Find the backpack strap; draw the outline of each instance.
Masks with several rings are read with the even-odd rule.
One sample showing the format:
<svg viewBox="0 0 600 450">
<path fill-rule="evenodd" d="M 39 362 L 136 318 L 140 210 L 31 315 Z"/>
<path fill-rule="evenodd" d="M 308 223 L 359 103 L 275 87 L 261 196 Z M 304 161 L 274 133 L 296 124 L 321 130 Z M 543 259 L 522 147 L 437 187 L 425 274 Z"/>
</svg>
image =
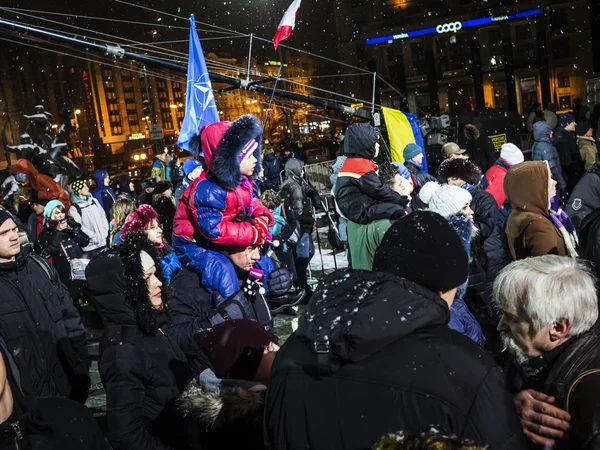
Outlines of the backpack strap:
<svg viewBox="0 0 600 450">
<path fill-rule="evenodd" d="M 570 386 L 567 392 L 565 404 L 565 409 L 568 413 L 569 411 L 571 396 L 579 383 L 586 377 L 593 374 L 600 373 L 600 369 L 592 369 L 587 371 L 586 371 L 579 375 L 573 382 Z"/>
<path fill-rule="evenodd" d="M 44 272 L 48 277 L 54 286 L 55 284 L 56 286 L 56 280 L 54 276 L 53 275 L 53 271 L 48 260 L 36 254 L 32 254 L 31 257 L 42 269 Z"/>
<path fill-rule="evenodd" d="M 82 209 L 80 205 L 74 202 L 71 204 L 74 206 L 78 213 L 81 218 L 82 218 Z"/>
</svg>

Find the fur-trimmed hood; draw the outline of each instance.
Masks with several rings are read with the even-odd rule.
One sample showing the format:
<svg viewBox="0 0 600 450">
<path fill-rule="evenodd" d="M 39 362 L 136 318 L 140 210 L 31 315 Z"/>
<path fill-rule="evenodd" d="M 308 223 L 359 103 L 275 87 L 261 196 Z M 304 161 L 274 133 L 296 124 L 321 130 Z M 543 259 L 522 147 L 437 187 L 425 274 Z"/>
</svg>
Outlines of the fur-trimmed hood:
<svg viewBox="0 0 600 450">
<path fill-rule="evenodd" d="M 209 171 L 219 185 L 226 189 L 234 189 L 240 185 L 242 177 L 240 170 L 240 164 L 238 158 L 244 147 L 249 141 L 254 140 L 259 144 L 253 153 L 257 161 L 253 174 L 251 178 L 256 178 L 261 168 L 261 146 L 263 129 L 261 123 L 255 116 L 247 114 L 240 117 L 227 128 L 219 142 L 214 152 L 208 152 L 204 149 L 205 160 Z"/>
<path fill-rule="evenodd" d="M 107 249 L 92 259 L 86 270 L 86 277 L 89 288 L 100 308 L 104 322 L 108 324 L 137 325 L 146 335 L 153 335 L 159 330 L 158 316 L 166 312 L 167 286 L 162 275 L 160 260 L 154 246 L 146 237 L 144 233 L 131 232 L 127 236 L 123 244 Z M 155 310 L 150 300 L 141 259 L 141 251 L 148 253 L 155 262 L 156 275 L 162 283 L 162 297 L 165 306 L 162 311 Z"/>
<path fill-rule="evenodd" d="M 438 170 L 438 179 L 443 183 L 448 183 L 448 178 L 455 177 L 459 178 L 470 184 L 477 185 L 480 181 L 482 176 L 481 169 L 473 163 L 467 160 L 460 158 L 449 158 L 442 162 Z"/>
<path fill-rule="evenodd" d="M 253 419 L 261 412 L 264 399 L 264 391 L 249 390 L 241 387 L 223 387 L 213 392 L 208 392 L 202 389 L 196 380 L 192 380 L 178 399 L 177 404 L 178 409 L 184 416 L 194 418 L 205 427 L 215 428 L 236 420 Z"/>
</svg>

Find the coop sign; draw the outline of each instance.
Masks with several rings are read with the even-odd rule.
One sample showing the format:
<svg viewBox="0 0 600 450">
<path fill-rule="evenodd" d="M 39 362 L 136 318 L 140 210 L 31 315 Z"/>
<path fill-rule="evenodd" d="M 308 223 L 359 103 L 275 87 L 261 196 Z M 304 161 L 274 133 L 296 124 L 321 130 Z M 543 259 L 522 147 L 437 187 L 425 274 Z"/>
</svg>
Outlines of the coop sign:
<svg viewBox="0 0 600 450">
<path fill-rule="evenodd" d="M 448 33 L 455 33 L 463 29 L 477 27 L 499 22 L 525 18 L 542 14 L 541 8 L 538 8 L 506 15 L 486 17 L 462 21 L 450 22 L 432 27 L 418 30 L 404 32 L 392 35 L 370 38 L 366 40 L 366 45 L 372 45 L 390 43 L 394 41 L 420 37 L 428 35 L 434 35 Z"/>
<path fill-rule="evenodd" d="M 439 24 L 436 28 L 436 32 L 439 34 L 451 32 L 456 32 L 463 28 L 462 22 L 456 22 L 440 25 Z"/>
</svg>

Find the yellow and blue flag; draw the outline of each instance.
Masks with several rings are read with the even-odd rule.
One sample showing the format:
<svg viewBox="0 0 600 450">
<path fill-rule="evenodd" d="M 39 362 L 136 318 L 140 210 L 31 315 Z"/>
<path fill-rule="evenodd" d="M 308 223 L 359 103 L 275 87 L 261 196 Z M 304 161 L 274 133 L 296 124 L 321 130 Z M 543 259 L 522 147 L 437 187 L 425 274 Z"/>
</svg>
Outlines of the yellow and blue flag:
<svg viewBox="0 0 600 450">
<path fill-rule="evenodd" d="M 423 150 L 424 158 L 422 164 L 422 170 L 427 172 L 427 162 L 423 138 L 418 123 L 418 117 L 412 114 L 403 112 L 392 108 L 382 107 L 384 117 L 391 147 L 391 152 L 392 162 L 397 162 L 404 163 L 403 152 L 405 147 L 410 143 L 414 143 L 420 146 Z"/>
</svg>

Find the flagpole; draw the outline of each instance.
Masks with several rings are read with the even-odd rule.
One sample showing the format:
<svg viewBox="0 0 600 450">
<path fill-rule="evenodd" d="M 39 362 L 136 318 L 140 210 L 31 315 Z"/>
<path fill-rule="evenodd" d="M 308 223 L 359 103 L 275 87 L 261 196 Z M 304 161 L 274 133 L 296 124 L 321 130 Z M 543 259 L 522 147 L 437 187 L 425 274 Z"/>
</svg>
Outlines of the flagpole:
<svg viewBox="0 0 600 450">
<path fill-rule="evenodd" d="M 252 51 L 253 39 L 253 35 L 251 32 L 250 36 L 249 45 L 249 51 L 247 65 L 247 69 L 246 82 L 250 82 L 251 59 Z"/>
<path fill-rule="evenodd" d="M 270 98 L 268 106 L 266 113 L 265 120 L 263 126 L 263 130 L 265 130 L 273 100 L 276 90 L 277 85 L 281 75 L 283 65 L 283 61 L 280 61 L 280 64 L 277 76 L 276 77 L 273 89 Z"/>
</svg>

